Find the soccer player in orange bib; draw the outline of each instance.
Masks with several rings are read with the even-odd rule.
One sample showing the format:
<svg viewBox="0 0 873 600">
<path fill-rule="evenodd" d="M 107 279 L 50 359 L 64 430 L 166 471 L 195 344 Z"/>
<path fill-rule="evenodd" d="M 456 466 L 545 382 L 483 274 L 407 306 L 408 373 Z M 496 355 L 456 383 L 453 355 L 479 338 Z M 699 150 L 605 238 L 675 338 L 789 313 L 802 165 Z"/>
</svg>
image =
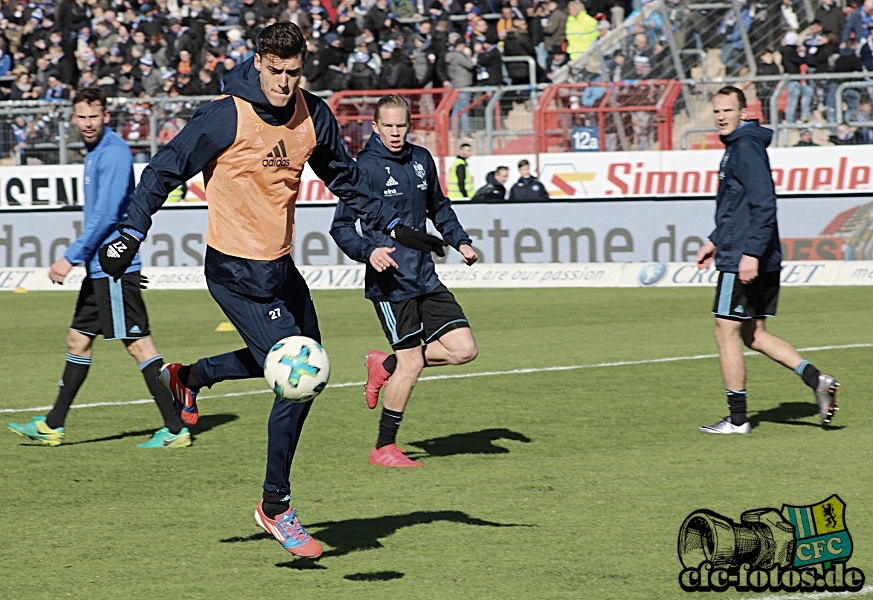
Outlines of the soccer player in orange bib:
<svg viewBox="0 0 873 600">
<path fill-rule="evenodd" d="M 344 149 L 335 117 L 322 100 L 298 87 L 306 61 L 306 41 L 296 24 L 285 22 L 266 27 L 258 36 L 258 53 L 226 75 L 224 96 L 196 110 L 190 123 L 150 161 L 132 195 L 128 218 L 119 225 L 119 236 L 100 250 L 101 266 L 108 275 L 118 277 L 130 263 L 151 225 L 151 215 L 159 209 L 170 192 L 202 170 L 209 209 L 205 274 L 210 293 L 242 336 L 247 347 L 236 351 L 206 358 L 189 365 L 169 364 L 162 371 L 162 381 L 171 389 L 186 423 L 195 424 L 198 418 L 196 392 L 221 381 L 263 377 L 264 357 L 279 339 L 300 334 L 320 341 L 318 322 L 307 284 L 294 264 L 291 253 L 294 230 L 295 206 L 302 172 L 306 161 L 334 194 L 370 227 L 378 228 L 403 245 L 425 252 L 443 252 L 444 241 L 401 224 L 396 211 L 368 190 L 359 171 Z M 266 475 L 262 499 L 255 512 L 256 521 L 293 554 L 311 558 L 321 555 L 321 545 L 303 529 L 290 502 L 290 467 L 311 402 L 295 403 L 276 397 L 269 420 Z"/>
</svg>

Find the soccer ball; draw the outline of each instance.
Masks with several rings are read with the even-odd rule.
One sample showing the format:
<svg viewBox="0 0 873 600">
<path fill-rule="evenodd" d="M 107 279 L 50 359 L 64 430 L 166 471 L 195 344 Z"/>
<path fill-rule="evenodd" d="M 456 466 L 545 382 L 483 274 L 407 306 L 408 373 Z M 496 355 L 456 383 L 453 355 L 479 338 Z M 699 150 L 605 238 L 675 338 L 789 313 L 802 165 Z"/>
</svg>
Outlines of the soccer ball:
<svg viewBox="0 0 873 600">
<path fill-rule="evenodd" d="M 326 387 L 330 372 L 330 366 L 327 354 L 321 345 L 313 339 L 303 336 L 290 336 L 279 341 L 271 349 L 266 357 L 264 369 L 266 381 L 276 395 L 292 402 L 305 402 L 313 399 Z"/>
</svg>

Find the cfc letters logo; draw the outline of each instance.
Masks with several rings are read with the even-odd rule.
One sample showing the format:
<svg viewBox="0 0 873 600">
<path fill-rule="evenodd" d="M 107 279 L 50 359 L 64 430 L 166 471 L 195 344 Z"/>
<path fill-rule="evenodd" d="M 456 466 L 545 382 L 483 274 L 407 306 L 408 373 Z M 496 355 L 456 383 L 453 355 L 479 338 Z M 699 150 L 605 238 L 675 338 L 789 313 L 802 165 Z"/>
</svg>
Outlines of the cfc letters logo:
<svg viewBox="0 0 873 600">
<path fill-rule="evenodd" d="M 852 541 L 845 522 L 846 505 L 836 494 L 816 504 L 805 506 L 782 505 L 781 511 L 770 507 L 750 510 L 741 514 L 739 523 L 707 509 L 698 510 L 690 514 L 681 525 L 678 540 L 678 555 L 683 567 L 679 577 L 680 586 L 687 592 L 724 591 L 733 588 L 738 591 L 856 592 L 863 587 L 865 580 L 863 571 L 846 565 L 852 554 Z"/>
</svg>

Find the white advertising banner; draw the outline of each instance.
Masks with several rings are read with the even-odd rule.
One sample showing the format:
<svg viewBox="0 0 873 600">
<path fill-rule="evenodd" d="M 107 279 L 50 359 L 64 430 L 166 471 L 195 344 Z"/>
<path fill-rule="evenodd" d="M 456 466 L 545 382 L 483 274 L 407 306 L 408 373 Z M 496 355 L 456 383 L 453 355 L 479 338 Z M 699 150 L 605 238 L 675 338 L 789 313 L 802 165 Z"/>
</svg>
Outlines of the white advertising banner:
<svg viewBox="0 0 873 600">
<path fill-rule="evenodd" d="M 83 184 L 83 165 L 46 165 L 44 166 L 0 167 L 0 208 L 33 208 L 81 205 L 84 201 Z M 298 201 L 303 204 L 312 203 L 318 204 L 335 203 L 337 199 L 326 187 L 307 164 L 302 175 Z M 180 200 L 184 203 L 204 203 L 206 199 L 202 174 L 198 174 L 187 182 L 184 197 Z M 134 176 L 137 183 L 146 164 L 134 164 Z"/>
<path fill-rule="evenodd" d="M 439 265 L 437 271 L 441 281 L 451 288 L 574 288 L 715 287 L 719 273 L 712 267 L 704 271 L 698 270 L 692 263 L 615 263 L 525 264 Z M 836 286 L 873 285 L 873 261 L 791 261 L 783 264 L 781 279 L 784 286 Z M 47 269 L 29 268 L 0 268 L 0 292 L 61 291 L 78 291 L 85 274 L 83 267 L 74 267 L 62 286 L 54 284 L 47 278 Z M 364 290 L 364 265 L 327 265 L 298 267 L 312 290 Z M 149 280 L 148 288 L 155 290 L 207 290 L 202 267 L 143 267 L 143 273 Z"/>
<path fill-rule="evenodd" d="M 509 168 L 508 190 L 519 178 L 517 166 L 520 159 L 528 159 L 552 199 L 634 199 L 643 198 L 714 197 L 718 186 L 718 170 L 723 150 L 697 150 L 696 151 L 583 153 L 554 153 L 530 155 L 473 156 L 468 161 L 476 190 L 485 184 L 487 174 L 502 165 Z M 837 146 L 833 147 L 777 148 L 769 150 L 769 154 L 776 191 L 781 196 L 853 194 L 873 191 L 873 146 Z M 445 161 L 446 173 L 453 160 L 453 156 Z"/>
<path fill-rule="evenodd" d="M 484 263 L 556 263 L 689 262 L 711 231 L 715 207 L 713 200 L 641 200 L 637 201 L 615 201 L 488 204 L 458 203 L 454 208 Z M 825 260 L 873 260 L 873 198 L 839 196 L 808 198 L 787 198 L 780 201 L 779 222 L 785 261 Z M 12 210 L 0 211 L 0 268 L 46 267 L 59 258 L 82 230 L 82 212 L 79 208 L 22 211 Z M 193 266 L 202 265 L 207 223 L 206 205 L 167 207 L 155 214 L 153 226 L 141 248 L 143 264 L 150 267 Z M 293 256 L 299 266 L 349 265 L 351 261 L 337 248 L 329 234 L 334 206 L 302 206 L 296 212 L 296 235 Z M 442 263 L 460 264 L 460 255 L 452 249 Z"/>
<path fill-rule="evenodd" d="M 718 150 L 662 152 L 562 153 L 519 155 L 473 156 L 469 160 L 474 190 L 484 185 L 487 173 L 499 166 L 509 166 L 510 174 L 507 189 L 518 179 L 517 163 L 526 158 L 554 199 L 624 199 L 689 197 L 696 198 L 713 197 L 718 185 L 718 167 L 722 153 Z M 836 194 L 844 195 L 873 192 L 873 146 L 854 146 L 791 148 L 773 148 L 769 152 L 777 193 L 783 196 L 826 196 Z M 0 208 L 25 208 L 75 205 L 83 202 L 81 165 L 0 167 Z M 336 202 L 335 198 L 307 165 L 302 176 L 298 201 L 302 204 L 320 204 Z M 197 175 L 188 182 L 183 202 L 196 203 L 206 201 L 202 175 Z M 446 157 L 443 164 L 445 174 L 455 157 Z M 134 165 L 137 180 L 145 165 Z"/>
</svg>

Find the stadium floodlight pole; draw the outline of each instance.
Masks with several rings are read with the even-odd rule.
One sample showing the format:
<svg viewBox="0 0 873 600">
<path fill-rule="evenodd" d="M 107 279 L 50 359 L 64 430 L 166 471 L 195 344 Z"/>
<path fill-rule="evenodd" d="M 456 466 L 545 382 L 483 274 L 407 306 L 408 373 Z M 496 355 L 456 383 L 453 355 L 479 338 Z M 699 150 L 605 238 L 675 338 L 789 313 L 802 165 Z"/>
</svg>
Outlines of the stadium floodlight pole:
<svg viewBox="0 0 873 600">
<path fill-rule="evenodd" d="M 672 27 L 672 22 L 663 0 L 657 0 L 656 7 L 662 18 L 664 34 L 668 44 L 676 73 L 676 77 L 680 79 L 684 77 L 684 71 L 679 50 L 676 43 Z M 690 118 L 694 118 L 694 112 L 692 106 L 692 100 L 687 88 L 684 84 L 681 89 L 685 106 L 685 111 Z"/>
</svg>

